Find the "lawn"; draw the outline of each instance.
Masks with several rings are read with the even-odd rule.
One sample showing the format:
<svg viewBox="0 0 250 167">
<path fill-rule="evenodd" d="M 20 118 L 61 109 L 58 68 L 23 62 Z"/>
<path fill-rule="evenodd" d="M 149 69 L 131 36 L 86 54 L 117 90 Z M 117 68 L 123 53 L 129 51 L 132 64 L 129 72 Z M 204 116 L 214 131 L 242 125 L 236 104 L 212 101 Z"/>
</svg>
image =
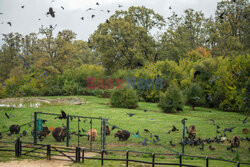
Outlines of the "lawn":
<svg viewBox="0 0 250 167">
<path fill-rule="evenodd" d="M 147 146 L 144 146 L 140 143 L 144 140 L 131 135 L 128 141 L 118 141 L 118 138 L 114 138 L 114 134 L 118 129 L 111 130 L 111 135 L 106 137 L 106 142 L 105 149 L 110 149 L 129 150 L 160 153 L 174 153 L 165 147 L 169 148 L 177 152 L 181 152 L 181 146 L 179 143 L 182 137 L 182 125 L 181 120 L 187 117 L 186 126 L 195 125 L 197 129 L 197 138 L 203 139 L 208 138 L 212 139 L 216 136 L 224 135 L 223 128 L 237 127 L 230 132 L 225 132 L 227 139 L 231 140 L 234 135 L 239 135 L 244 138 L 248 137 L 250 138 L 249 134 L 243 134 L 241 129 L 250 127 L 250 122 L 243 124 L 242 121 L 246 116 L 242 114 L 230 112 L 225 112 L 213 109 L 203 108 L 195 108 L 195 111 L 191 111 L 190 107 L 186 106 L 183 112 L 167 114 L 162 112 L 155 103 L 149 103 L 141 102 L 137 109 L 112 108 L 109 104 L 109 99 L 89 96 L 73 96 L 80 98 L 88 103 L 80 105 L 61 104 L 49 105 L 44 105 L 38 108 L 17 108 L 13 109 L 4 107 L 0 107 L 0 132 L 7 131 L 10 125 L 15 124 L 21 125 L 34 120 L 34 112 L 42 112 L 59 114 L 62 109 L 68 114 L 90 117 L 98 117 L 107 118 L 109 123 L 134 133 L 139 129 L 139 135 L 150 140 L 156 139 L 149 134 L 143 131 L 147 128 L 153 135 L 158 135 L 160 140 L 156 142 L 164 147 L 156 145 L 152 142 L 147 142 Z M 210 144 L 205 144 L 204 151 L 200 150 L 200 146 L 185 146 L 185 154 L 214 157 L 229 160 L 233 160 L 243 162 L 250 162 L 249 142 L 245 140 L 241 142 L 239 149 L 238 147 L 234 152 L 228 151 L 227 148 L 231 144 L 227 141 L 219 144 L 214 142 Z M 62 127 L 62 124 L 66 125 L 66 120 L 55 119 L 55 116 L 43 115 L 38 114 L 38 118 L 47 120 L 46 126 L 51 127 Z M 97 141 L 92 142 L 92 148 L 99 149 L 101 145 L 100 134 L 101 124 L 100 120 L 92 119 L 93 128 L 97 129 L 98 133 Z M 65 142 L 58 143 L 51 135 L 42 141 L 37 140 L 39 143 L 65 146 Z M 26 125 L 21 128 L 21 132 L 24 130 L 28 132 L 27 136 L 21 138 L 22 141 L 33 141 L 32 137 L 30 133 L 33 128 L 33 124 L 30 126 Z M 155 162 L 178 162 L 175 156 L 166 157 L 162 156 L 157 156 Z M 81 119 L 79 123 L 80 129 L 89 130 L 91 126 L 90 119 Z M 189 158 L 184 158 L 183 162 L 196 165 L 204 165 L 206 161 Z M 87 136 L 79 137 L 80 141 L 79 146 L 90 148 L 90 142 L 87 141 Z M 135 154 L 130 157 L 142 160 L 151 161 L 151 156 L 140 154 Z M 73 119 L 70 123 L 70 132 L 78 131 L 78 123 L 77 119 Z M 14 141 L 19 135 L 8 136 L 7 133 L 3 133 L 2 141 Z M 235 166 L 235 164 L 229 164 L 216 161 L 211 161 L 211 166 Z M 70 142 L 70 146 L 77 146 L 78 136 L 72 135 Z M 86 166 L 95 166 L 101 163 L 99 161 L 86 160 Z M 0 161 L 10 159 L 10 155 L 0 151 Z M 124 153 L 115 154 L 110 152 L 109 157 L 124 158 Z M 117 166 L 125 163 L 119 162 L 106 162 L 103 164 Z M 174 124 L 180 131 L 168 133 Z M 47 99 L 67 98 L 60 95 L 60 97 L 40 97 Z M 220 126 L 219 133 L 216 132 L 216 125 Z M 212 152 L 209 148 L 210 145 L 216 149 Z M 7 119 L 5 113 L 14 117 Z M 136 115 L 129 117 L 127 113 L 132 113 Z M 177 146 L 171 146 L 169 141 L 170 141 Z M 81 134 L 87 134 L 87 132 L 81 132 Z M 210 119 L 214 119 L 213 123 Z"/>
</svg>

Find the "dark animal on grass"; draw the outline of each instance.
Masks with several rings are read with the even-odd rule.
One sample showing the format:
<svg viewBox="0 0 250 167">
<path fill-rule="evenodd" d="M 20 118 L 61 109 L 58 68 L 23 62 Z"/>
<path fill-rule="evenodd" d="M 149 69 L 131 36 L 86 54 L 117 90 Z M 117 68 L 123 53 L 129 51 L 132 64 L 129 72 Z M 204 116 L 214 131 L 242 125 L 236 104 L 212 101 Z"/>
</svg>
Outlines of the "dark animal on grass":
<svg viewBox="0 0 250 167">
<path fill-rule="evenodd" d="M 108 125 L 106 125 L 106 135 L 110 135 L 110 129 Z"/>
<path fill-rule="evenodd" d="M 56 127 L 52 132 L 53 137 L 57 140 L 55 141 L 61 142 L 62 140 L 63 142 L 66 136 L 66 128 L 58 127 Z"/>
<path fill-rule="evenodd" d="M 239 147 L 240 143 L 240 136 L 236 135 L 234 136 L 233 137 L 231 143 L 231 147 Z"/>
<path fill-rule="evenodd" d="M 43 127 L 43 130 L 41 131 L 37 131 L 37 135 L 40 140 L 43 136 L 44 138 L 50 133 L 50 129 L 49 131 L 48 127 Z M 33 137 L 34 135 L 34 128 L 31 133 L 32 135 Z"/>
<path fill-rule="evenodd" d="M 9 129 L 11 134 L 19 134 L 20 130 L 20 126 L 18 125 L 11 125 Z"/>
<path fill-rule="evenodd" d="M 95 142 L 97 135 L 97 130 L 95 129 L 91 129 L 93 130 L 89 130 L 88 133 L 88 139 L 89 141 L 91 137 L 93 142 L 94 140 Z"/>
<path fill-rule="evenodd" d="M 243 134 L 248 134 L 248 129 L 246 128 L 245 127 L 242 131 Z"/>
<path fill-rule="evenodd" d="M 121 130 L 117 131 L 114 135 L 114 138 L 118 137 L 119 139 L 119 141 L 125 141 L 130 137 L 130 133 L 128 131 L 124 130 L 120 131 Z"/>
<path fill-rule="evenodd" d="M 190 125 L 192 126 L 189 126 L 188 131 L 188 138 L 191 139 L 195 139 L 196 135 L 196 127 L 194 125 Z"/>
</svg>

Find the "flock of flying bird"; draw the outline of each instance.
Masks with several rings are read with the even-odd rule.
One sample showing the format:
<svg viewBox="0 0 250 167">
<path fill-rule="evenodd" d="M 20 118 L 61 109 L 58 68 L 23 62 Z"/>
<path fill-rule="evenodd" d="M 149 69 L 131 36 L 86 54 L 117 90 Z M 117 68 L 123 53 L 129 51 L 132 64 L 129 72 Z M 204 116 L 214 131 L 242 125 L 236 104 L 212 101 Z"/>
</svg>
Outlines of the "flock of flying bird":
<svg viewBox="0 0 250 167">
<path fill-rule="evenodd" d="M 45 14 L 47 17 L 50 16 L 53 18 L 57 17 L 56 16 L 55 11 L 52 7 L 49 7 L 49 8 L 46 14 Z M 105 12 L 103 9 L 88 8 L 86 11 L 86 12 L 91 11 L 95 11 L 95 10 L 97 11 L 98 10 L 102 12 Z M 13 22 L 9 21 L 5 23 L 8 24 L 11 28 L 12 24 L 12 23 Z M 122 8 L 123 6 L 124 5 L 118 4 L 117 3 L 118 8 Z M 86 18 L 82 16 L 78 18 L 82 20 L 82 21 Z M 93 19 L 96 15 L 95 14 L 91 14 L 91 18 Z M 96 6 L 100 6 L 99 7 L 101 6 L 99 2 L 96 2 Z M 65 10 L 65 7 L 63 6 L 61 6 L 59 7 L 63 10 Z M 108 13 L 112 12 L 110 11 L 112 10 L 108 9 L 106 11 Z M 25 7 L 25 5 L 21 5 L 21 8 L 24 9 Z M 4 15 L 4 13 L 0 12 L 0 15 Z M 55 2 L 56 1 L 52 0 L 51 3 Z M 53 28 L 52 24 L 51 26 L 50 24 L 50 28 Z M 42 18 L 38 18 L 39 22 L 41 19 Z M 107 18 L 106 22 L 109 22 Z M 4 24 L 4 22 L 1 22 L 1 24 Z"/>
</svg>

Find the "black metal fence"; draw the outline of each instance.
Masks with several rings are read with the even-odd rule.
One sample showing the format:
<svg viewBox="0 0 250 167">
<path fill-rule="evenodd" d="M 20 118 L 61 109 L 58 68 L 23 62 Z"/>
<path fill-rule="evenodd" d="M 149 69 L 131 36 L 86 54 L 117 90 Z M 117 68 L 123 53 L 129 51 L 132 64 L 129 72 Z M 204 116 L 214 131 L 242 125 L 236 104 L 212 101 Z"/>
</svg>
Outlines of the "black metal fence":
<svg viewBox="0 0 250 167">
<path fill-rule="evenodd" d="M 194 165 L 183 164 L 183 157 L 195 157 L 200 159 L 204 159 L 206 163 L 206 167 L 209 167 L 209 162 L 213 160 L 229 162 L 234 164 L 238 167 L 242 164 L 250 165 L 250 163 L 245 163 L 209 157 L 196 156 L 181 154 L 174 154 L 152 153 L 135 151 L 113 150 L 96 150 L 77 147 L 73 148 L 66 147 L 62 147 L 47 145 L 39 144 L 35 144 L 27 142 L 23 142 L 18 139 L 14 142 L 0 142 L 6 146 L 0 146 L 0 151 L 4 151 L 15 152 L 15 157 L 26 156 L 41 158 L 46 158 L 49 160 L 59 160 L 76 162 L 80 162 L 84 163 L 86 159 L 100 160 L 103 167 L 105 161 L 121 161 L 126 162 L 126 166 L 129 167 L 129 162 L 133 162 L 145 164 L 150 164 L 154 167 L 156 165 L 167 165 L 177 166 L 198 167 Z M 180 163 L 164 163 L 156 162 L 156 156 L 160 155 L 169 156 L 177 156 Z M 151 155 L 152 159 L 151 161 L 146 161 L 131 159 L 131 153 L 143 154 L 147 154 Z M 125 158 L 105 158 L 105 154 L 109 152 L 125 152 Z M 100 157 L 86 157 L 86 151 L 94 151 L 100 153 Z M 13 147 L 12 143 L 14 145 L 14 149 L 10 149 L 9 147 Z"/>
</svg>

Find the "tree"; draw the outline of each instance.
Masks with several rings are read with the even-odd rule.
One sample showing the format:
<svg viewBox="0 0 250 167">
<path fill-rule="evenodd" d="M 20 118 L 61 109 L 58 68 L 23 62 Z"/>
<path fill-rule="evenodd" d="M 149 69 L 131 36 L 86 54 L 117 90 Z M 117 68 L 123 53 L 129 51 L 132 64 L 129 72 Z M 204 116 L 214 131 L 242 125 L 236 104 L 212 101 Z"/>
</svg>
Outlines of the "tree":
<svg viewBox="0 0 250 167">
<path fill-rule="evenodd" d="M 200 86 L 198 84 L 194 83 L 189 87 L 189 90 L 188 88 L 186 96 L 187 100 L 187 104 L 190 104 L 192 106 L 192 110 L 194 110 L 195 106 L 197 106 L 201 104 L 203 100 L 202 90 Z"/>
<path fill-rule="evenodd" d="M 154 55 L 154 41 L 152 37 L 148 35 L 145 29 L 141 27 L 138 27 L 123 19 L 119 18 L 120 19 L 109 19 L 109 23 L 104 23 L 98 26 L 98 29 L 91 35 L 90 40 L 95 50 L 99 52 L 101 56 L 101 61 L 103 65 L 107 70 L 109 72 L 113 72 L 119 69 L 132 69 L 143 66 L 146 61 L 152 61 L 154 58 L 153 53 Z"/>
</svg>

